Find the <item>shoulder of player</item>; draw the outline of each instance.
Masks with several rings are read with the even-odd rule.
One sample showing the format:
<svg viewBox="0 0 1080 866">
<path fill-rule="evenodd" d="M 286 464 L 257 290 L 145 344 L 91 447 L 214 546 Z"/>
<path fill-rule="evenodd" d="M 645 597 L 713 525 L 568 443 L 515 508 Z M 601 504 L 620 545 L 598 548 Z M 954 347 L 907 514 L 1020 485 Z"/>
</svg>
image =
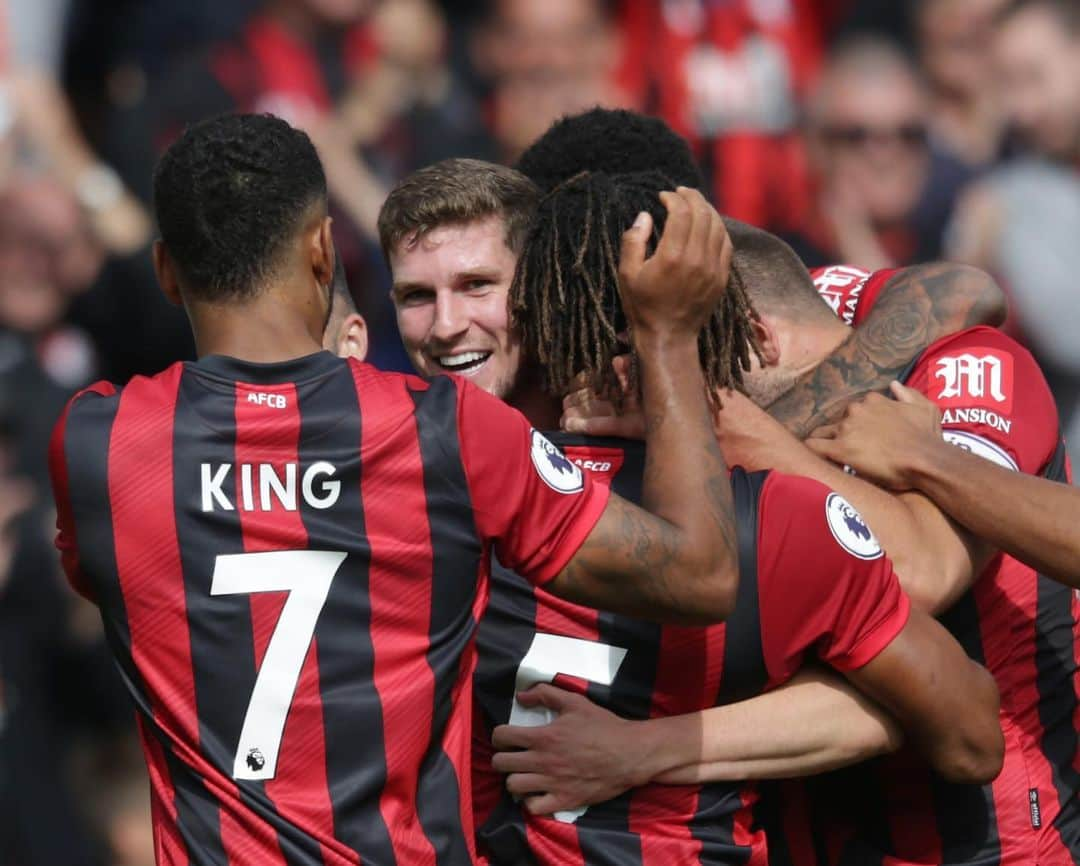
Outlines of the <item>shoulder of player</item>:
<svg viewBox="0 0 1080 866">
<path fill-rule="evenodd" d="M 89 385 L 75 393 L 68 401 L 63 412 L 58 421 L 58 426 L 68 426 L 74 423 L 79 423 L 79 416 L 76 411 L 73 419 L 72 412 L 78 407 L 94 401 L 107 400 L 118 400 L 124 388 L 106 380 L 100 380 Z"/>
<path fill-rule="evenodd" d="M 909 377 L 913 386 L 921 390 L 942 409 L 946 439 L 1008 468 L 1038 473 L 1052 456 L 1059 440 L 1059 420 L 1055 401 L 1045 377 L 1031 353 L 1013 339 L 993 328 L 979 326 L 946 337 L 932 345 L 922 356 Z"/>
<path fill-rule="evenodd" d="M 66 488 L 66 456 L 68 444 L 72 442 L 84 441 L 86 432 L 110 413 L 82 413 L 82 409 L 93 404 L 100 404 L 104 401 L 118 402 L 122 389 L 107 380 L 101 380 L 90 385 L 75 393 L 68 401 L 55 423 L 49 442 L 48 454 L 50 470 L 54 477 L 54 481 L 63 480 Z"/>
<path fill-rule="evenodd" d="M 942 337 L 925 349 L 912 369 L 910 379 L 921 373 L 926 373 L 931 379 L 936 374 L 933 365 L 939 365 L 947 358 L 979 352 L 978 359 L 988 355 L 1007 358 L 1011 372 L 1010 378 L 1015 378 L 1017 393 L 1050 406 L 1054 401 L 1044 374 L 1031 352 L 1010 336 L 992 327 L 981 325 Z"/>
<path fill-rule="evenodd" d="M 426 379 L 413 373 L 381 370 L 366 362 L 348 357 L 345 361 L 349 368 L 358 388 L 387 388 L 401 392 L 418 393 L 425 393 L 433 388 L 437 390 L 454 387 L 452 382 L 440 382 L 440 380 L 452 378 L 448 376 L 438 376 L 431 379 Z"/>
<path fill-rule="evenodd" d="M 770 472 L 764 482 L 758 504 L 758 550 L 774 556 L 782 549 L 793 551 L 803 562 L 812 562 L 827 566 L 835 563 L 835 556 L 867 561 L 881 558 L 883 553 L 875 537 L 858 512 L 844 497 L 816 480 L 777 472 Z M 812 547 L 814 555 L 807 560 L 806 551 Z"/>
<path fill-rule="evenodd" d="M 758 499 L 759 531 L 761 526 L 767 526 L 776 515 L 798 511 L 821 504 L 831 491 L 825 484 L 809 478 L 775 471 L 770 471 L 765 474 Z"/>
<path fill-rule="evenodd" d="M 1005 351 L 1015 356 L 1020 356 L 1030 360 L 1034 364 L 1034 359 L 1030 352 L 1017 341 L 998 329 L 983 325 L 977 325 L 942 337 L 924 349 L 923 358 L 949 351 L 962 350 L 973 347 L 983 347 Z"/>
</svg>

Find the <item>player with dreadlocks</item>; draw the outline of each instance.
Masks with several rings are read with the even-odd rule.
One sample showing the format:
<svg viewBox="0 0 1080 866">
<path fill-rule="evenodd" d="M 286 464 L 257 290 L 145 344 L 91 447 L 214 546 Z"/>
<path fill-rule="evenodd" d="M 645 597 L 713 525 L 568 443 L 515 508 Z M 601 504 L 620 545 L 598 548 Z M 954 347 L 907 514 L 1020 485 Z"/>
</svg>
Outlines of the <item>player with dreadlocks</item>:
<svg viewBox="0 0 1080 866">
<path fill-rule="evenodd" d="M 618 248 L 612 242 L 611 227 L 629 225 L 638 213 L 649 212 L 657 226 L 663 223 L 663 209 L 656 190 L 676 187 L 676 182 L 654 171 L 614 176 L 585 170 L 562 182 L 539 203 L 535 224 L 521 257 L 511 296 L 512 321 L 526 345 L 531 346 L 541 371 L 543 386 L 554 395 L 568 394 L 575 378 L 584 373 L 595 391 L 618 398 L 621 391 L 612 362 L 615 356 L 628 350 L 627 324 L 619 291 Z M 759 351 L 752 326 L 753 311 L 742 283 L 737 262 L 732 262 L 727 292 L 698 340 L 705 382 L 713 395 L 726 388 L 742 387 L 742 371 L 750 369 L 750 355 Z M 581 291 L 573 291 L 569 278 L 579 278 Z M 564 274 L 561 262 L 573 262 L 569 273 Z M 655 229 L 652 247 L 659 235 Z M 631 366 L 631 380 L 637 379 Z"/>
<path fill-rule="evenodd" d="M 587 682 L 589 695 L 629 719 L 695 710 L 782 683 L 796 673 L 805 652 L 816 653 L 894 711 L 944 772 L 965 778 L 993 773 L 1000 745 L 994 720 L 995 694 L 986 677 L 930 619 L 910 612 L 890 566 L 854 509 L 824 488 L 803 478 L 735 473 L 732 479 L 740 532 L 741 620 L 736 629 L 665 629 L 655 623 L 600 613 L 587 607 L 566 604 L 494 563 L 491 600 L 479 627 L 476 685 L 480 719 L 488 730 L 501 723 L 534 724 L 547 720 L 546 711 L 516 693 L 532 685 L 565 676 Z M 642 195 L 647 178 L 589 175 L 551 194 L 528 233 L 511 231 L 524 180 L 509 170 L 452 160 L 420 171 L 389 195 L 380 221 L 403 338 L 421 370 L 453 367 L 496 390 L 540 426 L 559 411 L 559 395 L 544 390 L 569 382 L 568 374 L 587 369 L 604 378 L 608 360 L 625 346 L 626 323 L 617 278 L 646 256 L 646 245 L 618 248 L 630 223 L 662 230 L 673 196 Z M 642 863 L 642 851 L 655 851 L 663 862 L 725 862 L 764 851 L 764 836 L 754 828 L 753 790 L 727 785 L 675 788 L 654 785 L 587 810 L 548 818 L 533 815 L 534 795 L 546 789 L 542 778 L 515 776 L 515 793 L 525 795 L 524 807 L 502 791 L 482 752 L 473 756 L 478 768 L 476 808 L 482 841 L 494 863 Z M 648 469 L 639 443 L 559 436 L 567 461 L 637 498 Z M 745 305 L 725 303 L 702 346 L 711 384 L 735 383 L 746 362 L 720 365 L 720 343 L 736 320 L 745 345 L 750 339 Z M 549 325 L 531 329 L 524 344 L 503 317 L 517 254 L 538 263 L 546 247 L 552 265 L 523 266 L 514 285 L 519 320 L 529 319 L 529 301 L 548 292 Z M 536 358 L 556 359 L 555 349 L 538 335 L 556 330 L 559 307 L 583 328 L 559 345 L 578 360 L 546 372 Z M 544 218 L 558 212 L 558 236 L 578 240 L 552 249 Z M 963 705 L 969 728 L 946 735 L 946 724 Z M 949 700 L 943 703 L 927 677 L 948 682 Z M 817 562 L 807 568 L 802 551 L 810 543 L 820 550 Z M 595 328 L 586 323 L 590 303 L 597 312 Z M 680 279 L 678 257 L 671 258 L 672 279 Z M 639 199 L 647 216 L 635 216 Z M 486 213 L 478 200 L 491 196 Z"/>
<path fill-rule="evenodd" d="M 1080 700 L 1080 675 L 1070 636 L 1080 633 L 1080 615 L 1069 590 L 1014 559 L 992 555 L 990 545 L 949 523 L 927 499 L 907 493 L 894 500 L 812 457 L 752 406 L 743 406 L 737 416 L 754 449 L 734 441 L 752 463 L 726 455 L 733 465 L 778 466 L 827 481 L 862 509 L 896 559 L 901 582 L 918 608 L 945 616 L 945 623 L 974 659 L 984 660 L 1009 698 L 1002 706 L 1001 727 L 1024 734 L 1011 738 L 1001 774 L 992 785 L 948 784 L 908 752 L 815 786 L 813 826 L 830 863 L 1067 863 L 1080 857 L 1080 775 L 1074 770 L 1079 742 L 1075 719 Z M 978 272 L 950 265 L 924 265 L 921 279 L 904 287 L 905 274 L 879 274 L 842 284 L 854 269 L 842 266 L 822 273 L 818 288 L 830 305 L 821 304 L 806 269 L 782 242 L 765 232 L 729 223 L 738 265 L 758 316 L 754 323 L 765 364 L 745 372 L 746 390 L 759 405 L 782 405 L 787 387 L 807 373 L 816 395 L 806 421 L 830 406 L 830 392 L 883 387 L 892 378 L 905 378 L 944 409 L 945 440 L 1010 469 L 1063 478 L 1063 451 L 1050 392 L 1032 356 L 1006 337 L 969 319 L 955 333 L 941 332 L 939 315 L 957 289 L 970 296 L 986 278 Z M 845 731 L 863 711 L 847 713 L 838 725 L 843 700 L 819 684 L 659 724 L 660 740 L 641 726 L 609 718 L 583 701 L 542 736 L 543 745 L 513 759 L 516 771 L 546 776 L 547 788 L 562 795 L 543 802 L 546 809 L 589 801 L 576 779 L 600 789 L 597 776 L 640 782 L 641 754 L 665 754 L 653 763 L 666 781 L 741 778 L 748 772 L 734 757 L 732 731 L 755 731 L 740 744 L 745 752 L 760 754 L 769 719 L 798 720 L 768 747 L 792 752 L 815 727 L 840 755 L 852 748 Z M 587 157 L 571 155 L 572 168 L 602 170 L 624 164 L 626 137 L 609 128 L 606 136 L 589 138 Z M 659 164 L 678 175 L 679 137 L 665 128 L 644 135 Z M 833 349 L 856 346 L 849 324 L 864 320 L 866 355 L 848 355 L 849 364 L 829 367 L 821 360 Z M 522 158 L 522 165 L 553 165 L 557 148 L 550 139 Z M 814 845 L 791 824 L 778 840 L 797 852 Z M 898 282 L 909 300 L 885 315 L 886 291 Z M 573 117 L 552 130 L 551 138 L 583 140 Z M 706 733 L 691 743 L 672 734 L 683 728 Z M 569 788 L 557 778 L 559 765 L 574 767 Z M 874 343 L 888 348 L 883 365 L 871 361 Z M 1002 634 L 1027 635 L 1026 639 L 1002 642 Z M 622 790 L 625 783 L 604 789 L 606 797 Z M 643 135 L 635 136 L 640 160 Z M 521 745 L 513 732 L 504 742 Z M 724 414 L 741 401 L 734 395 Z"/>
</svg>

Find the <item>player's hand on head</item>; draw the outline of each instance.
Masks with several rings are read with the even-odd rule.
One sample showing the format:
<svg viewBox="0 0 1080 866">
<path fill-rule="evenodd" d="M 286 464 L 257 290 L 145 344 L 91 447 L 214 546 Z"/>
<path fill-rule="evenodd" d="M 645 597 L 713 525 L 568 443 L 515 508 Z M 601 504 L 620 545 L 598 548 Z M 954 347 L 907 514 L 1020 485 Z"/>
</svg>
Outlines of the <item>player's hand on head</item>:
<svg viewBox="0 0 1080 866">
<path fill-rule="evenodd" d="M 632 386 L 630 380 L 630 355 L 620 355 L 613 359 L 612 364 L 623 393 L 622 406 L 617 408 L 613 401 L 600 398 L 582 378 L 574 382 L 575 387 L 564 398 L 560 426 L 565 432 L 596 436 L 607 436 L 641 440 L 645 437 L 645 422 L 637 392 Z"/>
<path fill-rule="evenodd" d="M 623 237 L 619 271 L 623 306 L 634 327 L 672 334 L 696 336 L 712 314 L 726 289 L 731 263 L 732 245 L 721 217 L 697 190 L 681 187 L 676 192 L 661 192 L 660 198 L 668 213 L 663 233 L 652 256 L 646 257 L 648 242 L 652 235 L 652 218 L 643 212 Z"/>
<path fill-rule="evenodd" d="M 890 387 L 893 399 L 879 394 L 870 394 L 849 406 L 840 422 L 819 428 L 806 441 L 807 446 L 820 455 L 836 463 L 849 466 L 862 476 L 881 486 L 896 490 L 907 490 L 913 487 L 912 475 L 917 459 L 933 448 L 948 447 L 942 438 L 940 409 L 920 393 L 894 381 Z"/>
<path fill-rule="evenodd" d="M 640 740 L 635 734 L 634 724 L 594 704 L 585 697 L 547 684 L 541 684 L 519 695 L 518 700 L 527 707 L 543 706 L 559 714 L 551 724 L 537 727 L 501 725 L 494 729 L 492 740 L 496 750 L 492 764 L 497 771 L 508 774 L 506 785 L 511 794 L 524 800 L 525 806 L 536 815 L 577 809 L 614 798 L 631 788 L 647 783 L 651 779 L 649 763 L 641 753 Z"/>
</svg>

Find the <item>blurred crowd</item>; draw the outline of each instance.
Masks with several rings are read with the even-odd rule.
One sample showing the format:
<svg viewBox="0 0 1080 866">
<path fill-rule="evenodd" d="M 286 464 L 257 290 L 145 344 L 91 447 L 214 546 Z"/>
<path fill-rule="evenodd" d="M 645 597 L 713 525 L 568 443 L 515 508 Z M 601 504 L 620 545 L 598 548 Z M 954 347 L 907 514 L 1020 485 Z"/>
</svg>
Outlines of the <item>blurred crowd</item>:
<svg viewBox="0 0 1080 866">
<path fill-rule="evenodd" d="M 273 112 L 308 130 L 324 158 L 333 199 L 336 243 L 359 306 L 368 319 L 377 366 L 405 369 L 373 227 L 386 190 L 407 172 L 440 158 L 465 155 L 510 162 L 556 118 L 600 103 L 659 113 L 692 142 L 721 211 L 779 232 L 812 266 L 842 262 L 874 269 L 939 258 L 967 261 L 995 273 L 1012 298 L 1011 328 L 1036 354 L 1054 385 L 1067 435 L 1080 442 L 1080 290 L 1072 283 L 1080 265 L 1080 4 L 1073 0 L 444 0 L 0 0 L 0 866 L 153 863 L 144 775 L 129 708 L 103 649 L 97 615 L 65 588 L 53 549 L 46 460 L 48 433 L 67 396 L 91 380 L 153 373 L 194 352 L 183 315 L 160 297 L 150 265 L 150 179 L 156 157 L 189 121 L 230 109 Z"/>
</svg>

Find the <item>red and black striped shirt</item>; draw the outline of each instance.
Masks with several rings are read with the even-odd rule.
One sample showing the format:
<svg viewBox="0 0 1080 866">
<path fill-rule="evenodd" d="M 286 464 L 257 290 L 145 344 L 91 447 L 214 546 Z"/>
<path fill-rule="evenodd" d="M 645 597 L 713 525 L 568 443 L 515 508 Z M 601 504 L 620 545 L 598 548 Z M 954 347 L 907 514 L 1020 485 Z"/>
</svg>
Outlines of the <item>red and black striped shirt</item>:
<svg viewBox="0 0 1080 866">
<path fill-rule="evenodd" d="M 1075 592 L 1008 556 L 999 555 L 941 620 L 971 656 L 993 673 L 1001 694 L 1001 722 L 1007 744 L 1003 771 L 991 786 L 957 785 L 944 782 L 909 750 L 815 782 L 812 817 L 821 863 L 839 864 L 1043 864 L 1051 866 L 1080 863 L 1080 600 Z M 926 349 L 905 377 L 906 383 L 936 402 L 943 411 L 943 434 L 949 441 L 1007 468 L 1065 481 L 1069 470 L 1052 395 L 1036 362 L 1019 344 L 996 330 L 979 326 L 944 338 Z M 850 312 L 849 322 L 861 322 L 891 272 L 867 273 L 844 267 L 815 272 L 818 288 L 838 313 Z M 787 840 L 794 851 L 815 846 L 795 832 Z"/>
<path fill-rule="evenodd" d="M 493 567 L 491 602 L 480 625 L 476 694 L 479 715 L 475 754 L 478 822 L 482 847 L 496 865 L 539 862 L 561 866 L 663 866 L 670 864 L 765 863 L 767 842 L 758 825 L 756 789 L 751 785 L 719 784 L 680 787 L 649 785 L 575 815 L 539 817 L 526 814 L 508 796 L 490 767 L 490 731 L 498 723 L 539 724 L 545 719 L 515 702 L 516 692 L 543 680 L 577 690 L 623 717 L 639 718 L 687 713 L 753 696 L 788 680 L 811 654 L 842 670 L 858 668 L 873 659 L 904 628 L 909 607 L 890 566 L 860 517 L 839 497 L 814 481 L 772 473 L 747 474 L 736 468 L 732 475 L 739 543 L 740 581 L 735 612 L 724 624 L 705 628 L 667 627 L 570 604 L 536 588 L 507 568 Z M 641 497 L 644 445 L 617 440 L 601 441 L 551 434 L 572 461 L 611 481 L 614 491 L 633 501 Z"/>
<path fill-rule="evenodd" d="M 319 354 L 279 364 L 255 365 L 219 357 L 173 366 L 155 378 L 137 378 L 121 390 L 102 383 L 75 397 L 57 426 L 51 456 L 64 564 L 75 587 L 98 603 L 117 664 L 134 701 L 151 779 L 157 861 L 162 864 L 465 864 L 475 861 L 470 780 L 471 687 L 476 622 L 486 601 L 490 548 L 538 583 L 554 576 L 579 547 L 606 505 L 607 490 L 550 456 L 556 452 L 521 416 L 462 380 L 440 377 L 428 382 Z"/>
</svg>

